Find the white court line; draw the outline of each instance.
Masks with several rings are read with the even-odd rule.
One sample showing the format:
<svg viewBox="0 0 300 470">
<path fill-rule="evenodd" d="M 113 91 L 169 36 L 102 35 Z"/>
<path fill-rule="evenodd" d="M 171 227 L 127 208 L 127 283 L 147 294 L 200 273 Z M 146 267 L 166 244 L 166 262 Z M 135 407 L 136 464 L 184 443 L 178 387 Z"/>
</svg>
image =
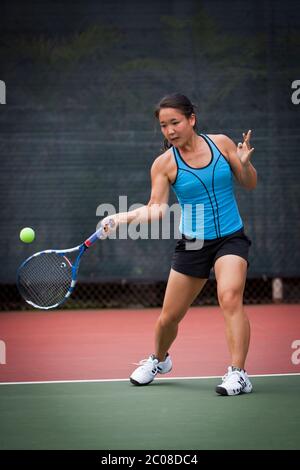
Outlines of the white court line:
<svg viewBox="0 0 300 470">
<path fill-rule="evenodd" d="M 78 383 L 91 383 L 114 382 L 124 382 L 128 381 L 129 383 L 129 378 L 124 378 L 122 379 L 101 379 L 79 380 L 69 380 L 47 381 L 41 381 L 19 382 L 0 382 L 0 385 L 23 385 L 44 384 L 55 384 Z M 223 376 L 200 376 L 196 377 L 194 376 L 192 377 L 175 377 L 157 378 L 156 381 L 181 380 L 191 380 L 212 379 L 218 379 Z M 255 377 L 271 377 L 294 376 L 300 376 L 300 373 L 283 373 L 281 374 L 267 374 L 249 375 L 250 378 Z"/>
</svg>

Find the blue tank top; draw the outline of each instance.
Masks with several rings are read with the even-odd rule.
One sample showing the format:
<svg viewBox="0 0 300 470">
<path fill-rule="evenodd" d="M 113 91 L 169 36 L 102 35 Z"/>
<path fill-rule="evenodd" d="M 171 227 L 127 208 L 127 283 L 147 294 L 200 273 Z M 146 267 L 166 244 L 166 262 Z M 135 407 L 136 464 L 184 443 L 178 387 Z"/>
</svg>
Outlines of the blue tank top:
<svg viewBox="0 0 300 470">
<path fill-rule="evenodd" d="M 176 147 L 172 147 L 177 166 L 177 174 L 176 179 L 172 185 L 181 208 L 181 219 L 179 229 L 181 233 L 189 237 L 203 239 L 215 239 L 232 233 L 242 228 L 243 224 L 237 205 L 233 189 L 233 176 L 231 168 L 227 160 L 210 138 L 206 135 L 200 134 L 209 146 L 211 153 L 211 160 L 205 167 L 199 168 L 195 168 L 188 165 L 181 156 L 179 151 Z"/>
</svg>

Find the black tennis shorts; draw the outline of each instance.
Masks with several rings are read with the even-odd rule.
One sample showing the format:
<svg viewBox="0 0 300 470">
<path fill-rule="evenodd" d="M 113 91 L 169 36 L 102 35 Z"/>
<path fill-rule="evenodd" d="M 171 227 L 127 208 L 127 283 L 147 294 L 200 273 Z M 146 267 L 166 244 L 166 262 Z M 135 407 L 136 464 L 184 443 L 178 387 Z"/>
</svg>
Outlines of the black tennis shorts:
<svg viewBox="0 0 300 470">
<path fill-rule="evenodd" d="M 249 267 L 248 256 L 249 248 L 251 244 L 251 240 L 245 235 L 243 228 L 233 233 L 213 240 L 204 240 L 202 248 L 189 250 L 185 248 L 187 243 L 189 243 L 191 248 L 196 239 L 189 239 L 183 235 L 182 239 L 178 240 L 173 257 L 171 266 L 173 270 L 190 276 L 202 278 L 209 278 L 210 271 L 219 257 L 230 254 L 239 256 L 245 259 Z"/>
</svg>

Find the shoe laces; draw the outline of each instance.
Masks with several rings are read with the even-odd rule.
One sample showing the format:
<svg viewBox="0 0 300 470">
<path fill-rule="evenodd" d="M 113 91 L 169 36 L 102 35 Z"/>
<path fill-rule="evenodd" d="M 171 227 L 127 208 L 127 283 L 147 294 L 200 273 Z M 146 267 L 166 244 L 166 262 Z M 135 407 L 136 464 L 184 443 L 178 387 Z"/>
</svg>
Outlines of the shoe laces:
<svg viewBox="0 0 300 470">
<path fill-rule="evenodd" d="M 243 374 L 240 371 L 236 370 L 229 370 L 228 368 L 228 372 L 222 377 L 222 382 L 223 382 L 229 378 L 232 377 L 234 377 L 234 375 L 237 375 L 239 379 L 241 376 L 244 380 Z"/>
<path fill-rule="evenodd" d="M 151 356 L 145 359 L 140 360 L 138 363 L 133 363 L 133 365 L 144 366 L 142 365 L 150 364 L 151 362 L 152 366 L 155 359 L 155 357 L 153 356 Z"/>
<path fill-rule="evenodd" d="M 229 369 L 228 367 L 228 371 L 222 378 L 222 382 L 224 382 L 227 378 L 230 372 L 232 372 L 231 370 L 229 373 Z"/>
</svg>

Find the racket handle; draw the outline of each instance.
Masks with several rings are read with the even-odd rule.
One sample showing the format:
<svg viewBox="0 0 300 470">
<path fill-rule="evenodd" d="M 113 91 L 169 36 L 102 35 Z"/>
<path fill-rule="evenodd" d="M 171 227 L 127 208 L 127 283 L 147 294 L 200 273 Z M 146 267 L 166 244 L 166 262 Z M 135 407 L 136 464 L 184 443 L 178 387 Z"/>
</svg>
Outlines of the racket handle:
<svg viewBox="0 0 300 470">
<path fill-rule="evenodd" d="M 95 242 L 99 239 L 101 239 L 105 238 L 105 233 L 106 233 L 108 229 L 107 227 L 112 228 L 115 226 L 115 223 L 113 219 L 110 219 L 108 222 L 104 227 L 102 226 L 85 241 L 84 244 L 87 248 L 89 247 Z"/>
</svg>

